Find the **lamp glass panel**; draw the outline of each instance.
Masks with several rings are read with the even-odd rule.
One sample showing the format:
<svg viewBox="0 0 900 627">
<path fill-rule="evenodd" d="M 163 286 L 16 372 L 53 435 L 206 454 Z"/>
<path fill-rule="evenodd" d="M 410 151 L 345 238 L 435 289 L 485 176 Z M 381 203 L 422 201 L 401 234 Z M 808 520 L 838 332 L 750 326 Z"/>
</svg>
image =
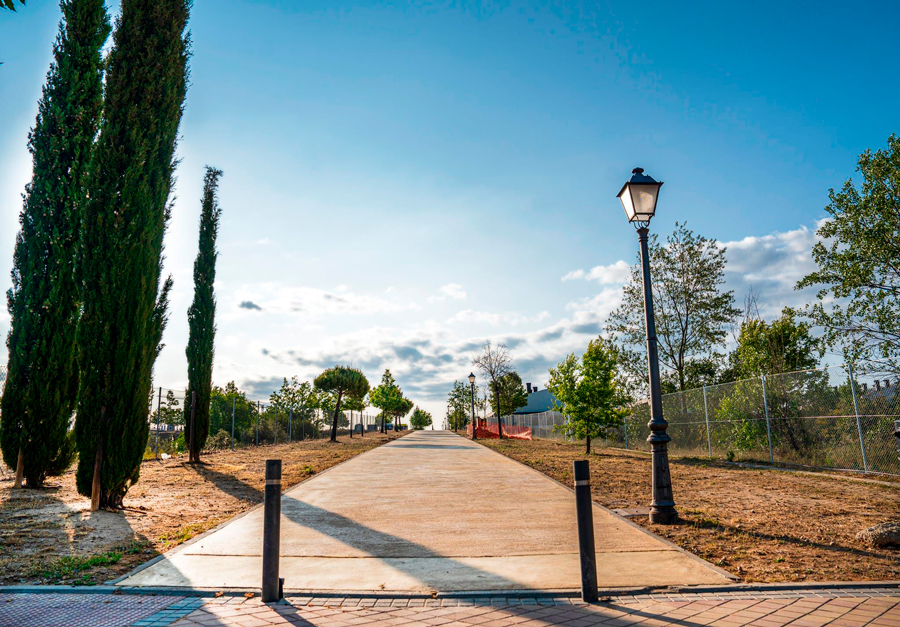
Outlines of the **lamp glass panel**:
<svg viewBox="0 0 900 627">
<path fill-rule="evenodd" d="M 659 188 L 659 186 L 654 184 L 647 185 L 644 184 L 640 185 L 628 185 L 634 208 L 635 219 L 642 221 L 647 221 L 654 216 Z"/>
<path fill-rule="evenodd" d="M 634 221 L 635 217 L 635 208 L 632 200 L 631 189 L 632 185 L 627 185 L 626 188 L 619 197 L 621 201 L 627 217 L 629 221 Z"/>
</svg>

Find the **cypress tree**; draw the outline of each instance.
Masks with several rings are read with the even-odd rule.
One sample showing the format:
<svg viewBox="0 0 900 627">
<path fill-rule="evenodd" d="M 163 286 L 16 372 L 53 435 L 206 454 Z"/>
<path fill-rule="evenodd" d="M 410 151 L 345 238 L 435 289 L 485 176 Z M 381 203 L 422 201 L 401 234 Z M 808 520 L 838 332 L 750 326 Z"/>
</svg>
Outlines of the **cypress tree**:
<svg viewBox="0 0 900 627">
<path fill-rule="evenodd" d="M 8 376 L 3 396 L 0 442 L 5 463 L 17 470 L 17 486 L 24 474 L 28 487 L 40 487 L 48 474 L 54 473 L 55 461 L 65 449 L 67 432 L 76 402 L 78 383 L 75 342 L 79 310 L 79 292 L 76 275 L 78 236 L 86 196 L 84 184 L 102 103 L 102 47 L 111 30 L 103 0 L 64 0 L 60 5 L 63 17 L 54 47 L 54 60 L 47 76 L 34 128 L 29 137 L 29 149 L 33 159 L 33 175 L 24 195 L 24 205 L 20 217 L 21 229 L 16 239 L 11 289 L 7 292 L 11 326 L 7 341 L 9 351 Z"/>
<path fill-rule="evenodd" d="M 188 444 L 191 463 L 200 463 L 200 454 L 209 433 L 210 401 L 214 352 L 215 316 L 216 305 L 214 287 L 217 254 L 216 241 L 221 211 L 217 201 L 218 178 L 222 175 L 221 171 L 207 166 L 205 175 L 200 224 L 198 253 L 194 266 L 195 293 L 193 302 L 188 311 L 189 339 L 186 350 L 189 382 L 185 406 L 185 440 Z M 191 398 L 196 403 L 192 418 Z"/>
<path fill-rule="evenodd" d="M 83 310 L 78 332 L 80 379 L 76 432 L 79 461 L 76 478 L 79 493 L 92 496 L 92 508 L 119 508 L 129 487 L 137 481 L 149 431 L 148 401 L 153 365 L 159 353 L 166 319 L 171 276 L 161 286 L 163 238 L 170 215 L 170 194 L 176 162 L 174 154 L 186 90 L 189 43 L 185 30 L 189 14 L 189 0 L 123 0 L 107 65 L 104 109 L 90 175 L 90 193 L 83 231 Z"/>
</svg>

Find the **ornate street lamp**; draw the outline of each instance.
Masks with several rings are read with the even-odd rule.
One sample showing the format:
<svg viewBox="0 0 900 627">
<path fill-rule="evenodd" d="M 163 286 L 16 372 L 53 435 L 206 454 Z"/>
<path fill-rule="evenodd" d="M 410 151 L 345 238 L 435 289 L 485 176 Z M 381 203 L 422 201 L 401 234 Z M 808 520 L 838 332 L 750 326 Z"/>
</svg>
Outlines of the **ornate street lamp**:
<svg viewBox="0 0 900 627">
<path fill-rule="evenodd" d="M 663 416 L 661 397 L 658 352 L 653 305 L 648 244 L 648 229 L 650 221 L 655 214 L 659 191 L 663 183 L 643 174 L 643 168 L 635 168 L 629 181 L 625 184 L 617 195 L 622 203 L 629 222 L 635 225 L 639 237 L 642 267 L 647 344 L 647 352 L 650 390 L 650 406 L 651 418 L 648 424 L 651 433 L 647 440 L 652 446 L 652 499 L 649 517 L 651 523 L 672 524 L 677 520 L 677 513 L 675 509 L 669 468 L 667 447 L 671 438 L 667 433 L 668 424 Z"/>
<path fill-rule="evenodd" d="M 475 415 L 475 407 L 474 386 L 476 378 L 473 372 L 468 377 L 470 384 L 471 395 L 472 423 L 473 430 L 472 439 L 475 440 L 477 439 L 477 427 Z"/>
</svg>

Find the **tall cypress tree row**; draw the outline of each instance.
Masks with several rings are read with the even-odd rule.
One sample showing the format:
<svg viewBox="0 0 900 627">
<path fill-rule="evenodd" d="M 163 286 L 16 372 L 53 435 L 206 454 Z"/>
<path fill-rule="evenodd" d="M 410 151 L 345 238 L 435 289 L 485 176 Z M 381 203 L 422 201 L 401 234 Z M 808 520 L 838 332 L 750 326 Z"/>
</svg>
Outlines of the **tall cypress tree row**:
<svg viewBox="0 0 900 627">
<path fill-rule="evenodd" d="M 200 224 L 198 253 L 194 267 L 195 292 L 193 301 L 188 311 L 189 339 L 186 350 L 189 382 L 185 406 L 185 440 L 189 447 L 191 463 L 200 463 L 200 453 L 209 434 L 209 417 L 214 351 L 215 323 L 215 302 L 214 287 L 217 254 L 216 241 L 221 212 L 217 199 L 218 178 L 222 175 L 221 171 L 207 166 L 204 183 Z"/>
<path fill-rule="evenodd" d="M 107 68 L 103 117 L 93 159 L 83 233 L 83 312 L 78 331 L 79 359 L 81 379 L 76 426 L 79 460 L 76 478 L 79 493 L 92 496 L 92 507 L 119 508 L 129 487 L 137 481 L 149 431 L 148 402 L 153 365 L 161 347 L 161 339 L 166 320 L 171 277 L 161 287 L 163 238 L 170 215 L 169 201 L 176 161 L 174 154 L 186 90 L 189 43 L 185 30 L 189 14 L 189 0 L 123 0 Z"/>
<path fill-rule="evenodd" d="M 54 60 L 48 73 L 29 147 L 33 160 L 33 177 L 25 192 L 20 231 L 16 240 L 11 288 L 7 294 L 11 325 L 7 341 L 9 351 L 8 376 L 3 396 L 0 442 L 5 463 L 17 469 L 17 486 L 24 474 L 28 487 L 40 487 L 65 446 L 67 430 L 75 407 L 78 384 L 75 339 L 79 308 L 79 292 L 76 275 L 78 235 L 84 208 L 86 172 L 102 104 L 102 47 L 111 30 L 103 0 L 64 0 L 60 5 L 63 18 L 54 48 Z"/>
</svg>

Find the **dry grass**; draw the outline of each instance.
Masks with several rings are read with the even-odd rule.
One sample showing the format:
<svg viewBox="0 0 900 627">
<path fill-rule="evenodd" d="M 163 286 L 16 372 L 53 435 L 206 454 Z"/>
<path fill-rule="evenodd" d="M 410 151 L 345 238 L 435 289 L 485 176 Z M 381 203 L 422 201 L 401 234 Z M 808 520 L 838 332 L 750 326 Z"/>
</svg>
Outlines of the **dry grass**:
<svg viewBox="0 0 900 627">
<path fill-rule="evenodd" d="M 673 526 L 651 525 L 644 517 L 633 520 L 682 547 L 726 569 L 746 581 L 765 582 L 879 580 L 900 580 L 900 549 L 874 549 L 855 541 L 855 534 L 861 530 L 888 520 L 900 520 L 900 483 L 893 486 L 819 474 L 743 468 L 734 465 L 699 459 L 672 459 L 671 466 L 674 494 L 681 521 Z M 650 502 L 650 459 L 648 454 L 611 449 L 601 449 L 590 455 L 593 500 L 609 508 L 645 508 Z M 572 460 L 585 458 L 583 444 L 552 441 L 485 440 L 484 445 L 524 463 L 567 485 L 572 483 Z"/>
<path fill-rule="evenodd" d="M 286 489 L 321 471 L 395 438 L 393 434 L 368 434 L 364 437 L 341 437 L 336 445 L 323 440 L 204 454 L 202 466 L 185 464 L 186 457 L 176 457 L 161 462 L 147 461 L 142 464 L 140 481 L 132 487 L 125 499 L 125 511 L 90 513 L 88 500 L 76 493 L 73 471 L 61 477 L 58 484 L 41 490 L 11 490 L 11 481 L 0 482 L 0 583 L 100 583 L 125 573 L 137 565 L 246 510 L 263 500 L 265 459 L 282 458 L 283 485 Z"/>
</svg>

